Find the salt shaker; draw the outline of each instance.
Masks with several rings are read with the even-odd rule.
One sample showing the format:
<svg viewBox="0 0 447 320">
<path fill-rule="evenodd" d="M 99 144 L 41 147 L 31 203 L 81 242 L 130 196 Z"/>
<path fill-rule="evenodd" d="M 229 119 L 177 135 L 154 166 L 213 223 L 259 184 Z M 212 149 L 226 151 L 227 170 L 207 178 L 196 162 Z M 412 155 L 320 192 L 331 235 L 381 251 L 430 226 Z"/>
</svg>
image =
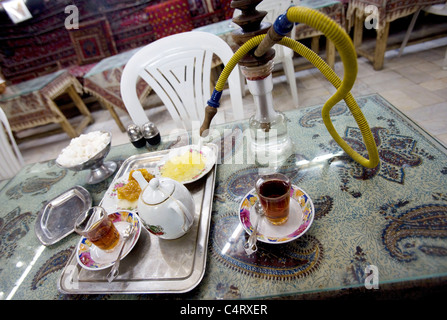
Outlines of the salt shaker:
<svg viewBox="0 0 447 320">
<path fill-rule="evenodd" d="M 161 139 L 160 134 L 154 123 L 150 122 L 148 122 L 143 125 L 142 129 L 143 133 L 143 136 L 149 144 L 153 146 L 159 144 Z"/>
<path fill-rule="evenodd" d="M 136 148 L 140 148 L 145 146 L 146 145 L 146 141 L 141 131 L 140 127 L 134 124 L 130 124 L 129 126 L 128 124 L 127 131 L 128 135 L 131 142 Z"/>
</svg>

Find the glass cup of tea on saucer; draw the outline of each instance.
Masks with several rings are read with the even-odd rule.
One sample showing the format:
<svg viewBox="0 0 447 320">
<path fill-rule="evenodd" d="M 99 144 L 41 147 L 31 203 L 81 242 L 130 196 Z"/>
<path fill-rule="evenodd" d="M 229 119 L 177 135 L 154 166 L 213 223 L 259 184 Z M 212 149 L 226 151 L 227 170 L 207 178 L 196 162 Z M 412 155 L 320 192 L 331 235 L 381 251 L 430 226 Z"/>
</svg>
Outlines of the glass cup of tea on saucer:
<svg viewBox="0 0 447 320">
<path fill-rule="evenodd" d="M 291 181 L 286 175 L 279 173 L 272 173 L 270 174 L 260 176 L 257 181 L 255 186 L 264 214 L 268 221 L 274 225 L 281 225 L 287 222 L 289 215 L 290 192 L 291 188 Z"/>
<path fill-rule="evenodd" d="M 102 207 L 96 206 L 90 208 L 81 215 L 78 218 L 75 223 L 75 232 L 88 239 L 93 244 L 100 249 L 106 252 L 112 252 L 120 241 L 120 235 L 113 222 L 108 216 L 107 212 Z"/>
</svg>

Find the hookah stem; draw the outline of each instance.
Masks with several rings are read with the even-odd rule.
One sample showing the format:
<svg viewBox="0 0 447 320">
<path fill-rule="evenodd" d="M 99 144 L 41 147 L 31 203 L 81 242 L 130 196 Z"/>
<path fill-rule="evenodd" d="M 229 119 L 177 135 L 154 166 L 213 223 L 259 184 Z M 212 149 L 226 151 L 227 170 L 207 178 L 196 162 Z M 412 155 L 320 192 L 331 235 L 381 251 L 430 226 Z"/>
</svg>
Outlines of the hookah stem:
<svg viewBox="0 0 447 320">
<path fill-rule="evenodd" d="M 357 73 L 357 56 L 351 40 L 344 30 L 334 21 L 325 15 L 315 10 L 304 7 L 290 7 L 286 13 L 288 21 L 304 23 L 324 33 L 328 39 L 332 41 L 338 50 L 344 66 L 344 75 L 343 82 L 336 74 L 317 54 L 300 43 L 288 37 L 274 36 L 274 39 L 269 39 L 270 29 L 268 34 L 253 37 L 240 47 L 224 68 L 217 82 L 213 95 L 220 96 L 229 75 L 240 59 L 252 49 L 259 45 L 257 55 L 282 38 L 278 43 L 287 46 L 311 62 L 331 83 L 338 90 L 327 100 L 322 109 L 322 116 L 324 124 L 333 138 L 346 153 L 355 161 L 367 168 L 374 168 L 380 163 L 376 144 L 369 126 L 365 118 L 350 91 L 355 81 Z M 349 146 L 339 135 L 334 127 L 330 118 L 330 109 L 342 99 L 346 102 L 362 134 L 369 157 L 369 159 L 364 158 Z M 200 130 L 201 135 L 208 128 L 217 108 L 213 106 L 207 106 L 205 112 L 205 120 Z M 265 37 L 265 43 L 261 44 Z"/>
</svg>

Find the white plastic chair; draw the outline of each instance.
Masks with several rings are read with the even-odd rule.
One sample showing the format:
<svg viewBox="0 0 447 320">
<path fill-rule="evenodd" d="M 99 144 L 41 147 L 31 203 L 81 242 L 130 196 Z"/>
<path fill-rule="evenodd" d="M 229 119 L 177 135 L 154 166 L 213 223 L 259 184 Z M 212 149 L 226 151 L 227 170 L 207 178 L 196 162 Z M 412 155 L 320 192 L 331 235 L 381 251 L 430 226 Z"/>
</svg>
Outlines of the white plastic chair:
<svg viewBox="0 0 447 320">
<path fill-rule="evenodd" d="M 128 112 L 133 122 L 138 125 L 143 125 L 148 119 L 136 94 L 136 83 L 139 76 L 147 82 L 160 98 L 173 118 L 178 124 L 182 124 L 186 130 L 191 129 L 192 121 L 202 122 L 204 118 L 204 111 L 211 94 L 211 69 L 214 53 L 218 56 L 225 65 L 233 55 L 233 51 L 226 42 L 214 34 L 204 32 L 194 31 L 176 34 L 162 38 L 147 45 L 133 55 L 124 68 L 121 80 L 121 96 Z M 233 114 L 235 119 L 244 119 L 240 81 L 240 76 L 238 72 L 231 72 L 228 81 Z M 223 111 L 217 113 L 214 123 L 224 123 Z"/>
<path fill-rule="evenodd" d="M 0 107 L 0 121 L 1 125 L 0 132 L 0 180 L 10 179 L 23 167 L 24 163 L 23 158 L 14 138 L 12 132 L 10 128 L 9 122 L 3 110 Z"/>
<path fill-rule="evenodd" d="M 292 97 L 297 108 L 299 104 L 295 72 L 293 61 L 294 51 L 287 47 L 280 45 L 274 45 L 273 47 L 275 51 L 274 64 L 282 64 L 285 75 L 288 83 L 289 83 Z M 264 0 L 255 8 L 259 11 L 266 11 L 267 15 L 264 17 L 263 21 L 273 24 L 277 17 L 282 14 L 286 12 L 287 8 L 293 3 L 291 0 Z M 242 14 L 240 10 L 236 9 L 232 17 Z M 294 33 L 293 29 L 291 34 L 295 34 Z"/>
</svg>

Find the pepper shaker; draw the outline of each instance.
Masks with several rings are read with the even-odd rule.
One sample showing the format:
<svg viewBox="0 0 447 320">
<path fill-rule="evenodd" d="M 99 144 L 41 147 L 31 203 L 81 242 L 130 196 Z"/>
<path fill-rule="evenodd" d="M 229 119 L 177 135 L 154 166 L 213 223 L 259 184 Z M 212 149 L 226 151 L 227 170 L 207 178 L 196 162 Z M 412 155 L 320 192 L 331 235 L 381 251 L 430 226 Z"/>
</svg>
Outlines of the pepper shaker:
<svg viewBox="0 0 447 320">
<path fill-rule="evenodd" d="M 143 133 L 143 136 L 149 144 L 153 146 L 159 144 L 161 140 L 160 134 L 157 128 L 154 123 L 150 122 L 148 122 L 143 125 L 142 129 Z"/>
<path fill-rule="evenodd" d="M 131 142 L 136 148 L 140 148 L 145 146 L 146 145 L 146 141 L 141 131 L 140 127 L 134 124 L 130 124 L 129 126 L 128 124 L 127 131 L 128 135 Z"/>
</svg>

